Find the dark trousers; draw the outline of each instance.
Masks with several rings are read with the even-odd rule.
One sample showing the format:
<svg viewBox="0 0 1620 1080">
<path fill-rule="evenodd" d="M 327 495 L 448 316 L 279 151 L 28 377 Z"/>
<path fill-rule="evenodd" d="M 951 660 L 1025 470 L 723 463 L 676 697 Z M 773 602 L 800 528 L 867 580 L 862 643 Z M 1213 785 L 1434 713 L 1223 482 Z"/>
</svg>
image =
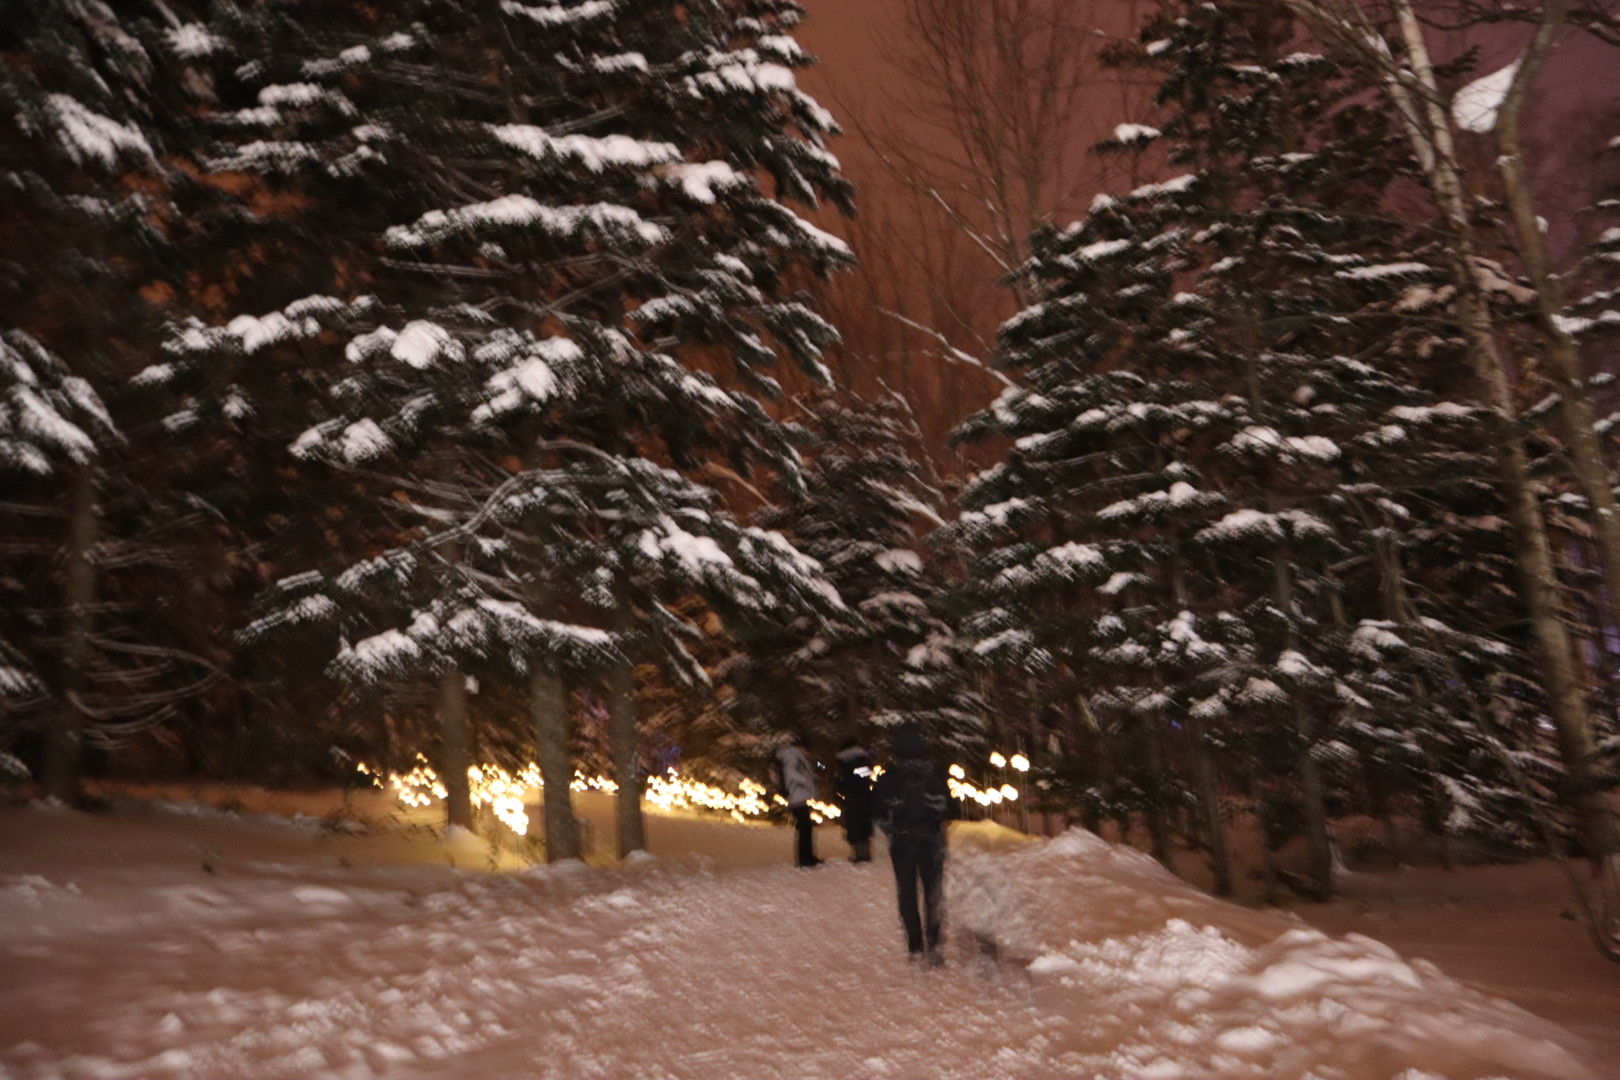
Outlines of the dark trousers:
<svg viewBox="0 0 1620 1080">
<path fill-rule="evenodd" d="M 789 807 L 794 819 L 797 835 L 796 865 L 800 867 L 812 867 L 819 863 L 814 851 L 813 835 L 813 826 L 810 808 L 806 805 Z"/>
<path fill-rule="evenodd" d="M 915 954 L 939 946 L 944 912 L 943 877 L 945 854 L 945 838 L 941 830 L 921 836 L 896 835 L 890 838 L 889 853 L 896 877 L 900 916 L 905 928 L 908 950 Z M 920 879 L 926 924 L 918 906 L 918 885 Z"/>
</svg>

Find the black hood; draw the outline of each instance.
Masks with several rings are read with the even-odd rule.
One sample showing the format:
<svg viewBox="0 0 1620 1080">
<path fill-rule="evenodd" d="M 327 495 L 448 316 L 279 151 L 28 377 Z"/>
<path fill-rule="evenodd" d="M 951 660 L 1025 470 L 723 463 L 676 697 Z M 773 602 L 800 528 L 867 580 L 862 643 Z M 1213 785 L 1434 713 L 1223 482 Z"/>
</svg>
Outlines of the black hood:
<svg viewBox="0 0 1620 1080">
<path fill-rule="evenodd" d="M 908 722 L 900 725 L 894 731 L 891 744 L 895 757 L 903 759 L 923 758 L 926 754 L 926 746 L 922 731 L 917 724 Z"/>
</svg>

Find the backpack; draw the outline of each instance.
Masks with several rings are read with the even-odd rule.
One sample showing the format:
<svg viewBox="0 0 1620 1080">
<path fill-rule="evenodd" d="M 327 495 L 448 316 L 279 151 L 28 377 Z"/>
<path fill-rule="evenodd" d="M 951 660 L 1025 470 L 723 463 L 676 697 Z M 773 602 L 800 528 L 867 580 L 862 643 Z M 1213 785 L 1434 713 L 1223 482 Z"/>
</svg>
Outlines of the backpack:
<svg viewBox="0 0 1620 1080">
<path fill-rule="evenodd" d="M 888 825 L 887 831 L 892 835 L 926 835 L 937 831 L 947 818 L 948 798 L 936 767 L 927 759 L 907 759 L 896 762 L 880 781 L 883 813 Z"/>
</svg>

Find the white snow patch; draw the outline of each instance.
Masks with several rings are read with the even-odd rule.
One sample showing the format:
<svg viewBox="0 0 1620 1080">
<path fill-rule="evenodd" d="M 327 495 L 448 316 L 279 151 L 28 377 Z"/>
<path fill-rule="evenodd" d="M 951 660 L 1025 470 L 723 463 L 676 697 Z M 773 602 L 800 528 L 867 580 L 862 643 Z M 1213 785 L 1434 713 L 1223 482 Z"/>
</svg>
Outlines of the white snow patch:
<svg viewBox="0 0 1620 1080">
<path fill-rule="evenodd" d="M 945 968 L 924 973 L 906 962 L 880 837 L 876 865 L 852 866 L 836 856 L 812 873 L 792 868 L 790 829 L 649 812 L 650 857 L 600 869 L 572 861 L 530 873 L 490 873 L 491 847 L 471 834 L 444 834 L 437 810 L 367 837 L 330 836 L 316 822 L 207 813 L 164 817 L 6 809 L 7 875 L 0 878 L 0 935 L 16 978 L 0 980 L 0 1068 L 6 1075 L 134 1077 L 453 1075 L 471 1080 L 540 1074 L 560 1062 L 566 1075 L 704 1077 L 982 1076 L 1179 1078 L 1532 1076 L 1576 1080 L 1610 1072 L 1580 1038 L 1358 934 L 1332 939 L 1287 916 L 1217 901 L 1175 878 L 1145 854 L 1076 830 L 1037 842 L 985 821 L 951 824 Z M 582 792 L 573 804 L 610 848 L 612 799 Z M 821 832 L 824 857 L 843 854 L 833 832 Z"/>
<path fill-rule="evenodd" d="M 1160 137 L 1162 133 L 1159 129 L 1143 125 L 1131 123 L 1123 123 L 1116 126 L 1113 135 L 1114 140 L 1121 143 L 1145 143 Z"/>
<path fill-rule="evenodd" d="M 196 23 L 189 23 L 169 30 L 164 34 L 171 50 L 179 57 L 190 59 L 210 55 L 223 44 L 222 40 L 213 34 L 203 25 Z"/>
<path fill-rule="evenodd" d="M 667 177 L 674 180 L 689 197 L 704 204 L 713 204 L 716 200 L 718 191 L 747 185 L 751 182 L 746 175 L 738 172 L 725 162 L 716 160 L 696 163 L 685 163 L 668 166 L 660 171 Z"/>
<path fill-rule="evenodd" d="M 1516 60 L 1501 69 L 1476 79 L 1459 89 L 1453 99 L 1451 109 L 1453 119 L 1460 128 L 1477 133 L 1488 133 L 1494 129 L 1501 106 L 1519 71 L 1519 62 Z"/>
<path fill-rule="evenodd" d="M 1154 199 L 1166 195 L 1183 193 L 1189 190 L 1197 180 L 1196 175 L 1188 173 L 1161 183 L 1145 185 L 1133 190 L 1129 196 L 1135 199 Z"/>
<path fill-rule="evenodd" d="M 94 162 L 110 169 L 116 165 L 122 153 L 150 161 L 154 153 L 146 138 L 136 127 L 124 124 L 91 110 L 69 95 L 51 94 L 46 97 L 47 108 L 57 124 L 58 141 L 76 163 Z"/>
<path fill-rule="evenodd" d="M 661 226 L 645 220 L 631 208 L 609 203 L 568 206 L 547 205 L 525 195 L 511 194 L 486 202 L 445 210 L 428 211 L 411 226 L 391 226 L 384 235 L 390 246 L 409 248 L 425 246 L 447 238 L 494 227 L 538 228 L 559 236 L 571 237 L 588 228 L 607 233 L 626 233 L 649 245 L 664 241 L 668 233 Z"/>
<path fill-rule="evenodd" d="M 552 136 L 542 128 L 530 124 L 491 125 L 491 133 L 500 141 L 536 159 L 565 158 L 579 162 L 592 172 L 600 172 L 609 167 L 644 167 L 680 160 L 681 151 L 671 143 L 640 140 L 620 134 L 597 137 L 575 134 Z"/>
<path fill-rule="evenodd" d="M 406 324 L 392 343 L 390 349 L 391 355 L 411 367 L 420 370 L 435 366 L 442 358 L 453 362 L 463 359 L 464 351 L 460 343 L 442 326 L 427 320 L 416 320 Z"/>
</svg>

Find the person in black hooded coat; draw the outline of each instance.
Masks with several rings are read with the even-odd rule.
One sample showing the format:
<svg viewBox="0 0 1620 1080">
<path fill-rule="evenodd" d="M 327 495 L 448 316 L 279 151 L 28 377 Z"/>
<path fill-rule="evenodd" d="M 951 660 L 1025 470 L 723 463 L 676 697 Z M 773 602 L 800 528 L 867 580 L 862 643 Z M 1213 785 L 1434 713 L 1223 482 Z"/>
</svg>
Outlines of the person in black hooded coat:
<svg viewBox="0 0 1620 1080">
<path fill-rule="evenodd" d="M 872 781 L 872 763 L 869 753 L 851 738 L 845 742 L 837 755 L 837 789 L 841 806 L 841 816 L 846 838 L 852 852 L 852 862 L 870 862 L 870 843 L 873 832 Z"/>
<path fill-rule="evenodd" d="M 877 781 L 873 794 L 875 815 L 888 840 L 890 859 L 895 872 L 900 913 L 910 955 L 931 965 L 942 964 L 941 939 L 944 914 L 943 876 L 946 848 L 945 824 L 951 815 L 951 799 L 946 779 L 937 765 L 928 758 L 926 744 L 918 725 L 908 723 L 896 728 L 892 740 L 893 762 Z M 923 909 L 917 907 L 920 881 Z"/>
</svg>

